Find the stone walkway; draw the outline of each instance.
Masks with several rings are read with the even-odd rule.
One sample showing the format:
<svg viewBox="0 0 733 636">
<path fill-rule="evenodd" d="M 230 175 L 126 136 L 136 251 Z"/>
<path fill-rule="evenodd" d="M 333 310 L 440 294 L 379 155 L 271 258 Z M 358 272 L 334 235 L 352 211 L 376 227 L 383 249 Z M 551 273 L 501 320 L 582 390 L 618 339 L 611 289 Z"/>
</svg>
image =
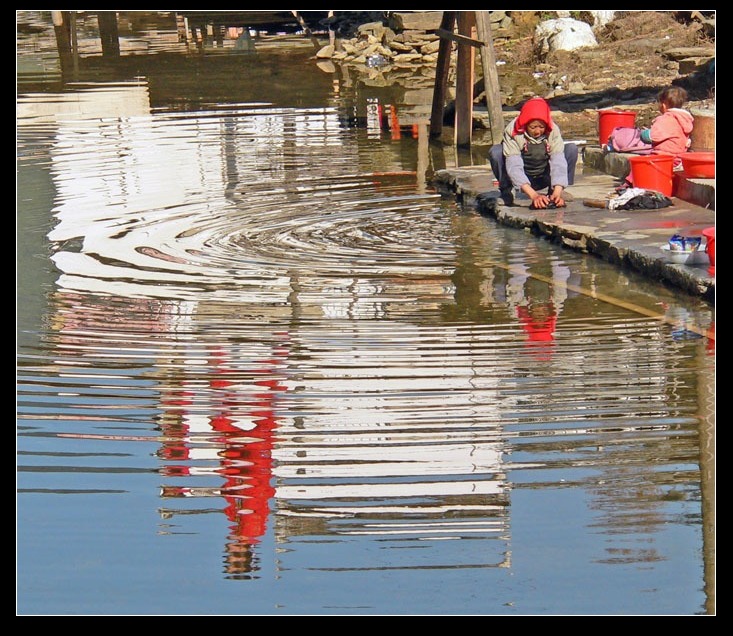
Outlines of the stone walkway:
<svg viewBox="0 0 733 636">
<path fill-rule="evenodd" d="M 493 175 L 489 165 L 454 168 L 436 171 L 432 183 L 441 194 L 453 196 L 464 205 L 474 206 L 478 212 L 504 225 L 529 229 L 534 233 L 570 248 L 596 255 L 611 263 L 631 268 L 654 279 L 715 304 L 715 276 L 709 272 L 710 266 L 706 256 L 702 257 L 703 263 L 694 265 L 671 264 L 662 248 L 672 235 L 701 236 L 703 229 L 715 226 L 715 179 L 694 180 L 680 179 L 675 190 L 686 198 L 673 197 L 673 205 L 656 210 L 614 210 L 593 208 L 584 204 L 584 200 L 606 198 L 621 182 L 621 178 L 628 173 L 628 156 L 619 153 L 612 158 L 614 166 L 602 166 L 603 156 L 599 148 L 585 148 L 577 168 L 575 184 L 565 191 L 572 197 L 565 208 L 550 210 L 529 210 L 529 199 L 517 198 L 514 206 L 504 206 L 498 196 L 498 189 L 493 184 Z M 620 177 L 608 172 L 616 172 Z"/>
</svg>

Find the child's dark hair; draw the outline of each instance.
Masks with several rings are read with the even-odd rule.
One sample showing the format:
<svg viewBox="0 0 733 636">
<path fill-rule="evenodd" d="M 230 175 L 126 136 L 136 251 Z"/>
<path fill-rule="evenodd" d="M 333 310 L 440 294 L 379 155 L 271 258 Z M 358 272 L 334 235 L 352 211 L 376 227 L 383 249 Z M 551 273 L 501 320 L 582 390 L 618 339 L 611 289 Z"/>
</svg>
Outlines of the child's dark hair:
<svg viewBox="0 0 733 636">
<path fill-rule="evenodd" d="M 670 108 L 681 108 L 687 102 L 688 94 L 684 88 L 677 86 L 670 86 L 663 89 L 658 93 L 657 98 L 658 103 L 667 105 Z"/>
</svg>

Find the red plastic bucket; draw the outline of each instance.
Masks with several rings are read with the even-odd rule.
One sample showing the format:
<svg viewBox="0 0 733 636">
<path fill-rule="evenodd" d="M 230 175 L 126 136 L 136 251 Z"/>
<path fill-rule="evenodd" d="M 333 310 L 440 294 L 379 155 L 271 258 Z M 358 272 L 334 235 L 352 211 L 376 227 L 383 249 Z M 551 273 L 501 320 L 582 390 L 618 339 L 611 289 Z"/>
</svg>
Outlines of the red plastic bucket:
<svg viewBox="0 0 733 636">
<path fill-rule="evenodd" d="M 631 166 L 631 174 L 634 187 L 657 191 L 666 196 L 672 196 L 673 188 L 673 163 L 674 157 L 670 155 L 654 154 L 629 157 L 629 161 Z"/>
<path fill-rule="evenodd" d="M 609 136 L 615 127 L 635 127 L 636 112 L 628 111 L 606 110 L 603 109 L 598 111 L 599 144 L 603 146 L 608 143 Z"/>
<path fill-rule="evenodd" d="M 709 273 L 714 276 L 715 274 L 715 226 L 703 229 L 702 233 L 707 242 L 705 249 L 708 255 L 710 263 Z"/>
<path fill-rule="evenodd" d="M 680 155 L 683 168 L 687 176 L 692 178 L 711 179 L 715 178 L 715 153 L 711 151 L 692 152 L 688 151 Z"/>
</svg>

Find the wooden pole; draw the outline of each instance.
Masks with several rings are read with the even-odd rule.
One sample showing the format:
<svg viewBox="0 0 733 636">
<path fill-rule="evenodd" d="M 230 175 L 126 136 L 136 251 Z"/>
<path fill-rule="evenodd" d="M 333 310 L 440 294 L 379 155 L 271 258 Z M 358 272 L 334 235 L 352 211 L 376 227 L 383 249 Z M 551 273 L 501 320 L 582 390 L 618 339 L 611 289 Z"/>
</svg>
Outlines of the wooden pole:
<svg viewBox="0 0 733 636">
<path fill-rule="evenodd" d="M 445 38 L 441 38 L 439 47 L 430 123 L 430 138 L 440 137 L 442 133 L 445 100 L 452 47 L 452 42 Z M 456 17 L 456 12 L 450 11 L 444 11 L 440 28 L 445 31 L 452 32 L 454 28 Z"/>
<path fill-rule="evenodd" d="M 428 146 L 428 132 L 426 122 L 420 122 L 417 124 L 418 132 L 417 159 L 416 175 L 417 183 L 417 192 L 423 195 L 426 191 L 426 176 L 428 168 L 428 161 L 429 157 Z"/>
<path fill-rule="evenodd" d="M 491 135 L 493 144 L 500 143 L 504 126 L 501 96 L 495 54 L 491 32 L 489 11 L 475 11 L 477 37 L 483 44 L 480 50 L 487 109 L 489 117 Z"/>
<path fill-rule="evenodd" d="M 456 97 L 455 130 L 455 144 L 459 147 L 470 147 L 472 135 L 473 115 L 472 116 L 473 97 L 474 48 L 470 44 L 459 42 L 457 48 Z M 475 22 L 474 11 L 459 11 L 457 20 L 458 26 L 458 34 L 471 37 Z"/>
<path fill-rule="evenodd" d="M 120 53 L 119 34 L 117 18 L 117 13 L 113 11 L 100 11 L 97 15 L 103 57 L 119 57 Z"/>
<path fill-rule="evenodd" d="M 67 75 L 73 68 L 70 22 L 70 13 L 67 11 L 52 11 L 51 13 L 53 22 L 62 76 Z"/>
<path fill-rule="evenodd" d="M 334 50 L 336 50 L 336 38 L 335 31 L 333 28 L 332 24 L 329 23 L 328 29 L 329 37 L 329 44 L 334 47 Z M 328 11 L 328 18 L 332 18 L 334 15 L 334 11 Z"/>
<path fill-rule="evenodd" d="M 71 48 L 72 55 L 74 76 L 78 76 L 79 68 L 79 51 L 78 44 L 77 21 L 77 15 L 75 11 L 69 12 L 70 20 Z"/>
<path fill-rule="evenodd" d="M 320 43 L 314 35 L 298 11 L 292 10 L 290 11 L 294 16 L 303 30 L 305 34 L 309 37 L 317 53 L 322 47 Z"/>
</svg>

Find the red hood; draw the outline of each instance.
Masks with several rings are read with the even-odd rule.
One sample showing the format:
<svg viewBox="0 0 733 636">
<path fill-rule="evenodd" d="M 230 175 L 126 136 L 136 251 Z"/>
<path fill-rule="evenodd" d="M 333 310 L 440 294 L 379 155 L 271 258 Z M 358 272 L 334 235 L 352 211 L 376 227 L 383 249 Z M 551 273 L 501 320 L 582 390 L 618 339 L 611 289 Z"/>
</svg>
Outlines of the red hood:
<svg viewBox="0 0 733 636">
<path fill-rule="evenodd" d="M 673 108 L 666 111 L 674 117 L 679 124 L 685 135 L 690 135 L 694 126 L 694 118 L 690 112 L 684 109 Z"/>
<path fill-rule="evenodd" d="M 540 120 L 544 122 L 547 128 L 546 133 L 549 133 L 553 126 L 550 107 L 546 100 L 540 97 L 533 97 L 526 102 L 521 108 L 518 116 L 515 121 L 513 133 L 515 135 L 524 133 L 528 123 L 534 120 Z"/>
</svg>

